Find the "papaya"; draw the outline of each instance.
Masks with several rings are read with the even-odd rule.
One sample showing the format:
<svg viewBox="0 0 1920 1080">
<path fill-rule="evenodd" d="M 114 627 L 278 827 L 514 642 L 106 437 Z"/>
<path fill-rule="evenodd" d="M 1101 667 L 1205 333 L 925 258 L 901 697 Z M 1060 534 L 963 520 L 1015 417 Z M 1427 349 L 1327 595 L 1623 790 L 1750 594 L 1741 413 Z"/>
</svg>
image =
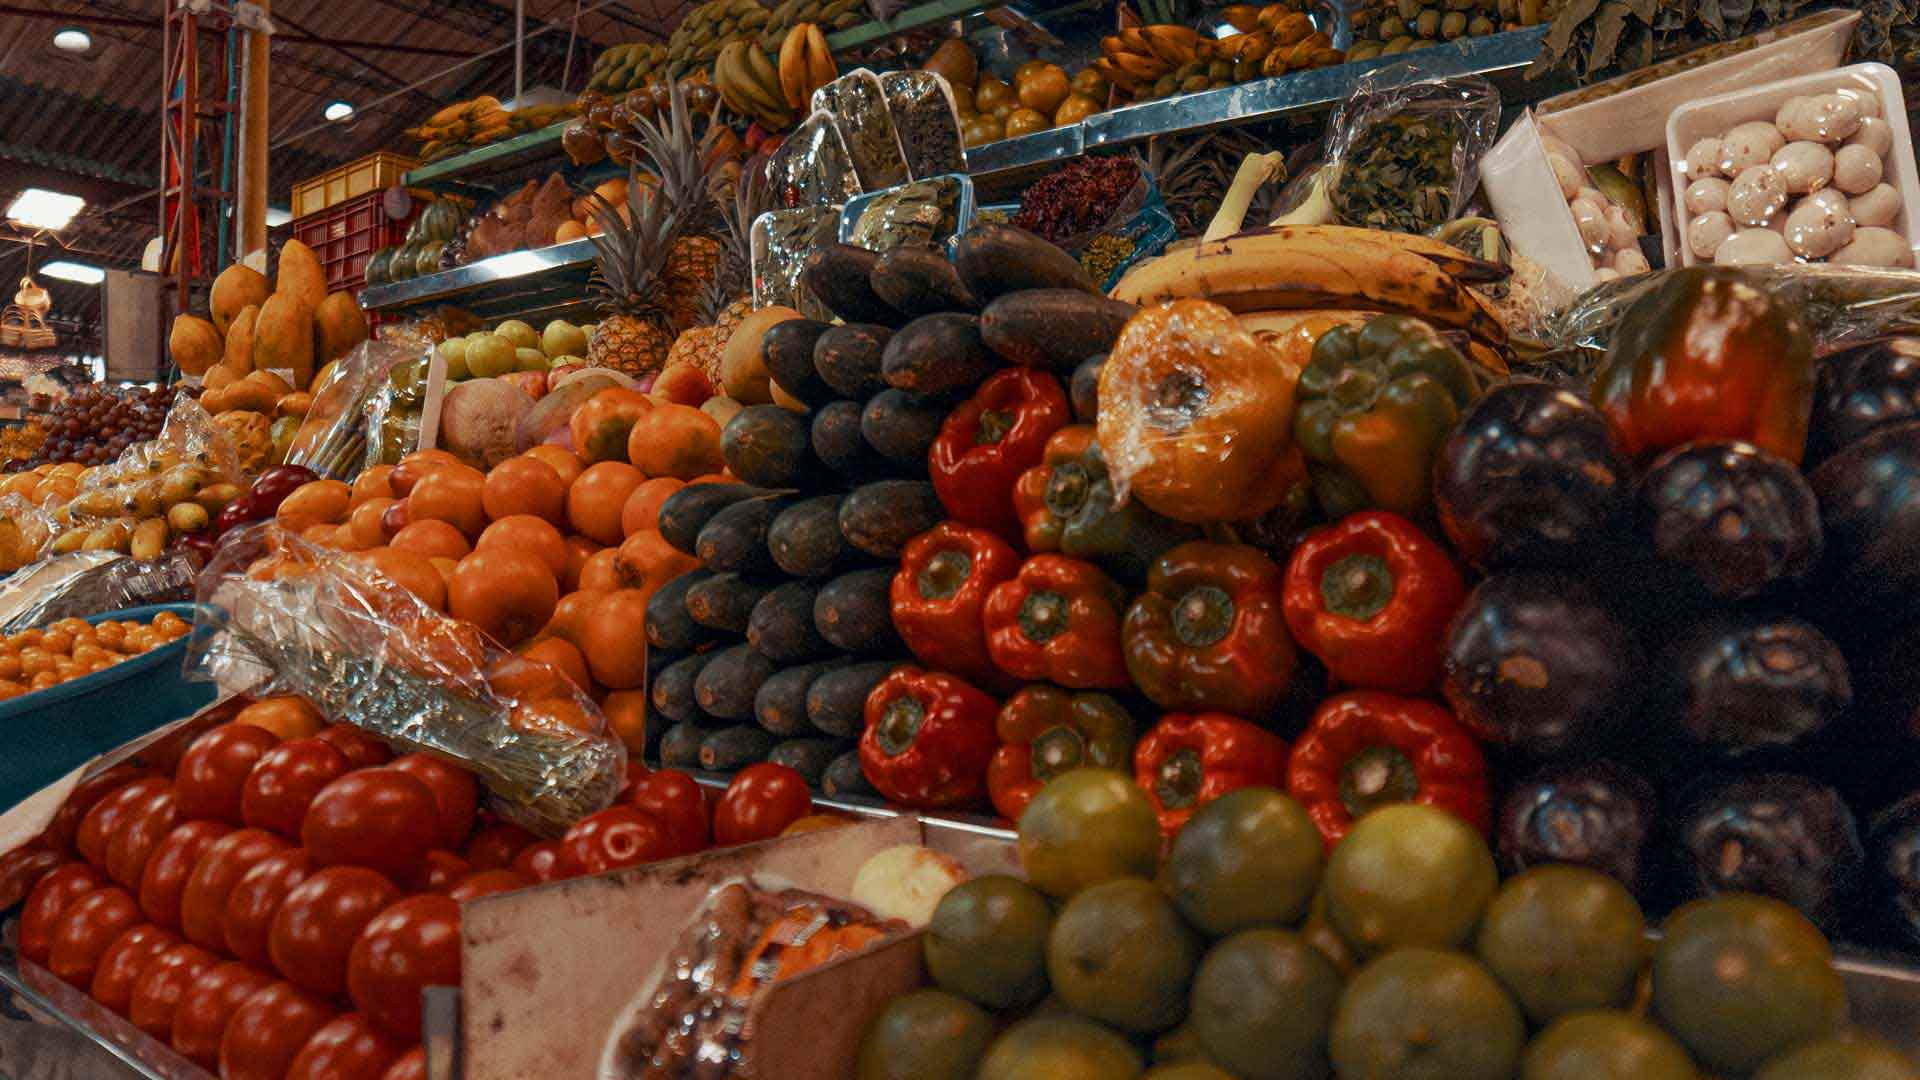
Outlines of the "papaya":
<svg viewBox="0 0 1920 1080">
<path fill-rule="evenodd" d="M 761 361 L 775 386 L 808 407 L 819 407 L 837 398 L 837 392 L 822 379 L 814 367 L 813 356 L 818 338 L 830 328 L 828 323 L 797 317 L 781 322 L 767 329 L 761 340 Z"/>
<path fill-rule="evenodd" d="M 734 634 L 745 634 L 752 609 L 772 587 L 734 573 L 721 573 L 708 576 L 688 587 L 685 596 L 685 612 L 695 623 L 713 630 Z"/>
<path fill-rule="evenodd" d="M 765 760 L 776 743 L 774 736 L 752 724 L 738 724 L 711 732 L 704 739 L 699 751 L 699 763 L 701 768 L 708 771 L 733 771 Z"/>
<path fill-rule="evenodd" d="M 863 409 L 861 420 L 861 432 L 867 443 L 879 453 L 895 463 L 923 472 L 928 453 L 952 407 L 945 398 L 889 388 L 872 397 Z"/>
<path fill-rule="evenodd" d="M 220 367 L 231 370 L 234 378 L 241 377 L 253 370 L 253 352 L 256 320 L 260 309 L 258 304 L 249 304 L 238 312 L 231 320 L 226 331 Z"/>
<path fill-rule="evenodd" d="M 702 668 L 694 683 L 696 702 L 705 713 L 723 720 L 749 720 L 753 717 L 755 697 L 760 687 L 776 670 L 775 663 L 746 644 L 740 644 L 720 651 Z"/>
<path fill-rule="evenodd" d="M 867 443 L 861 431 L 862 403 L 842 399 L 826 405 L 814 412 L 809 440 L 814 454 L 827 468 L 844 479 L 852 482 L 889 475 L 897 471 L 890 462 Z"/>
<path fill-rule="evenodd" d="M 864 704 L 871 691 L 900 661 L 886 659 L 852 664 L 826 672 L 817 677 L 807 690 L 807 716 L 814 727 L 825 734 L 845 737 L 857 737 L 864 731 Z"/>
<path fill-rule="evenodd" d="M 957 240 L 954 261 L 959 276 L 976 298 L 987 303 L 1009 293 L 1030 289 L 1072 289 L 1095 294 L 1099 290 L 1076 258 L 1040 236 L 1012 225 L 980 224 L 968 230 Z"/>
<path fill-rule="evenodd" d="M 263 303 L 254 323 L 253 369 L 257 371 L 283 370 L 292 372 L 292 381 L 302 387 L 309 385 L 314 371 L 312 311 L 297 295 L 277 291 Z"/>
<path fill-rule="evenodd" d="M 777 743 L 765 755 L 765 761 L 786 766 L 800 773 L 810 786 L 818 786 L 828 765 L 847 748 L 844 740 L 814 736 L 788 739 Z"/>
<path fill-rule="evenodd" d="M 840 395 L 862 401 L 887 387 L 883 371 L 885 352 L 893 331 L 876 324 L 849 324 L 829 328 L 816 339 L 813 355 L 814 368 L 820 379 Z"/>
<path fill-rule="evenodd" d="M 831 645 L 817 633 L 814 622 L 814 607 L 820 586 L 812 582 L 796 581 L 779 586 L 761 599 L 750 617 L 747 633 L 747 642 L 761 653 L 780 663 L 802 663 L 822 658 L 833 651 Z"/>
<path fill-rule="evenodd" d="M 319 343 L 318 361 L 324 363 L 338 359 L 358 345 L 367 340 L 369 332 L 366 318 L 352 294 L 344 292 L 336 292 L 327 295 L 315 313 L 314 321 Z"/>
<path fill-rule="evenodd" d="M 200 376 L 220 362 L 224 346 L 218 331 L 212 322 L 194 315 L 183 313 L 176 316 L 169 334 L 169 354 L 173 362 L 185 375 Z"/>
<path fill-rule="evenodd" d="M 1060 372 L 1070 372 L 1088 357 L 1109 351 L 1137 306 L 1075 289 L 1029 289 L 1004 295 L 987 305 L 980 318 L 981 335 L 987 346 L 1012 363 Z"/>
<path fill-rule="evenodd" d="M 723 389 L 728 396 L 749 406 L 771 403 L 769 369 L 764 362 L 762 340 L 772 328 L 790 320 L 801 319 L 801 313 L 789 307 L 774 306 L 755 310 L 740 322 L 722 351 L 720 377 Z"/>
<path fill-rule="evenodd" d="M 811 733 L 812 729 L 807 719 L 805 707 L 807 690 L 815 679 L 826 672 L 850 663 L 845 657 L 786 667 L 768 678 L 757 691 L 755 703 L 755 718 L 762 728 L 778 736 L 797 736 Z"/>
<path fill-rule="evenodd" d="M 890 587 L 895 571 L 891 568 L 875 568 L 843 574 L 821 587 L 814 601 L 813 616 L 816 630 L 825 641 L 849 653 L 874 653 L 898 649 L 901 644 L 891 621 Z"/>
<path fill-rule="evenodd" d="M 631 432 L 641 415 L 651 410 L 655 402 L 637 390 L 615 386 L 601 390 L 576 408 L 568 420 L 569 429 L 577 453 L 589 464 L 607 460 L 626 461 Z"/>
<path fill-rule="evenodd" d="M 1004 365 L 999 355 L 989 348 L 981 334 L 981 317 L 962 313 L 939 313 L 915 319 L 888 340 L 882 358 L 881 375 L 888 386 L 919 393 L 942 393 L 970 390 Z"/>
<path fill-rule="evenodd" d="M 234 263 L 221 272 L 212 283 L 209 296 L 209 304 L 213 325 L 223 336 L 229 333 L 232 322 L 245 308 L 260 306 L 273 291 L 267 278 L 258 271 L 242 263 Z"/>
<path fill-rule="evenodd" d="M 727 507 L 744 500 L 771 495 L 768 490 L 744 484 L 706 482 L 687 485 L 672 494 L 662 503 L 656 525 L 666 542 L 685 554 L 695 554 L 699 533 L 714 516 Z"/>
<path fill-rule="evenodd" d="M 877 297 L 910 319 L 945 311 L 974 312 L 981 306 L 961 279 L 953 263 L 941 253 L 930 249 L 903 245 L 885 253 L 878 260 L 870 276 L 870 282 Z"/>
<path fill-rule="evenodd" d="M 865 776 L 857 749 L 851 749 L 833 759 L 823 771 L 820 781 L 821 790 L 830 797 L 847 795 L 870 796 L 877 793 Z"/>
<path fill-rule="evenodd" d="M 930 482 L 908 480 L 883 480 L 857 488 L 845 498 L 840 507 L 839 522 L 843 537 L 855 548 L 881 559 L 896 559 L 908 541 L 938 524 L 946 514 Z"/>
<path fill-rule="evenodd" d="M 301 301 L 309 312 L 316 311 L 325 300 L 327 293 L 325 272 L 313 250 L 297 239 L 289 239 L 281 246 L 274 288 L 274 294 L 289 296 Z"/>
<path fill-rule="evenodd" d="M 746 483 L 774 488 L 801 487 L 820 475 L 821 467 L 810 446 L 808 418 L 776 405 L 757 405 L 744 408 L 727 423 L 721 434 L 721 454 L 731 472 Z"/>
<path fill-rule="evenodd" d="M 879 254 L 854 245 L 841 243 L 826 243 L 815 246 L 806 259 L 800 275 L 801 283 L 836 316 L 846 323 L 874 323 L 896 325 L 903 320 L 900 313 L 876 294 L 871 284 L 871 274 L 879 259 Z"/>
</svg>

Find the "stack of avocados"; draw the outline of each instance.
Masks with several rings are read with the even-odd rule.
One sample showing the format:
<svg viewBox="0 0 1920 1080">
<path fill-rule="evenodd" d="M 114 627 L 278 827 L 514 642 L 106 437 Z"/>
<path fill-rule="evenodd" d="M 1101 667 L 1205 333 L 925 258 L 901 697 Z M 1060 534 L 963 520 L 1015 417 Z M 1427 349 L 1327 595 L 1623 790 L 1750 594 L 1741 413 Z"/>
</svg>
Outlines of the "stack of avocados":
<svg viewBox="0 0 1920 1080">
<path fill-rule="evenodd" d="M 926 474 L 928 452 L 949 412 L 988 376 L 1014 362 L 1043 363 L 1065 372 L 1110 344 L 1133 307 L 1101 297 L 1074 257 L 1031 233 L 1005 226 L 981 226 L 960 237 L 954 260 L 937 251 L 902 247 L 882 255 L 850 245 L 826 244 L 810 253 L 801 281 L 841 322 L 792 319 L 767 330 L 761 360 L 774 383 L 805 410 L 766 404 L 743 409 L 722 430 L 722 453 L 738 484 L 691 484 L 664 502 L 658 524 L 663 538 L 704 565 L 661 588 L 649 603 L 646 632 L 655 656 L 650 701 L 671 724 L 657 751 L 667 767 L 730 771 L 764 760 L 790 765 L 829 794 L 870 794 L 855 751 L 867 694 L 907 653 L 892 624 L 890 588 L 904 546 L 947 516 Z"/>
</svg>

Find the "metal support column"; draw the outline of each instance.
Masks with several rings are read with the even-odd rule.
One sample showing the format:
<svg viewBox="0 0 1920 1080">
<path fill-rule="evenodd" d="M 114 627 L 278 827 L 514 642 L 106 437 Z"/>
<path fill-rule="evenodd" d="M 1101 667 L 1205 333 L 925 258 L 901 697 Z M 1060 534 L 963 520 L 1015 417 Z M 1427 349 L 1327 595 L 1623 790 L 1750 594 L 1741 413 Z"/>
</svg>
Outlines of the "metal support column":
<svg viewBox="0 0 1920 1080">
<path fill-rule="evenodd" d="M 162 240 L 161 272 L 172 279 L 174 304 L 177 311 L 186 311 L 190 303 L 190 283 L 209 274 L 202 236 L 202 223 L 209 219 L 220 220 L 226 216 L 233 198 L 230 189 L 204 186 L 198 178 L 203 169 L 217 173 L 226 150 L 220 145 L 228 126 L 224 121 L 232 109 L 229 87 L 231 66 L 223 50 L 219 62 L 202 64 L 202 41 L 226 42 L 230 15 L 216 7 L 197 12 L 184 0 L 168 0 L 163 23 L 163 103 L 160 229 Z M 212 71 L 213 85 L 202 86 L 203 67 Z"/>
</svg>

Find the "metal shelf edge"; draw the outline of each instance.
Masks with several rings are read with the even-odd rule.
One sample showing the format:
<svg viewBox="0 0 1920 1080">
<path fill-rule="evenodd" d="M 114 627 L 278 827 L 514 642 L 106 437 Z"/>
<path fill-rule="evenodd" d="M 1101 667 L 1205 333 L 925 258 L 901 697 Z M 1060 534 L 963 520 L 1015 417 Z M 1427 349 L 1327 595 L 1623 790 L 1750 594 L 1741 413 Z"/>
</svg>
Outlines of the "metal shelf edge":
<svg viewBox="0 0 1920 1080">
<path fill-rule="evenodd" d="M 445 299 L 492 285 L 533 279 L 556 271 L 587 268 L 594 262 L 595 250 L 591 240 L 585 238 L 555 245 L 500 255 L 448 270 L 362 290 L 360 297 L 362 307 L 370 311 L 386 310 Z"/>
<path fill-rule="evenodd" d="M 419 167 L 402 175 L 402 186 L 430 186 L 458 181 L 462 175 L 533 151 L 539 151 L 541 157 L 549 150 L 558 152 L 565 121 Z"/>
</svg>

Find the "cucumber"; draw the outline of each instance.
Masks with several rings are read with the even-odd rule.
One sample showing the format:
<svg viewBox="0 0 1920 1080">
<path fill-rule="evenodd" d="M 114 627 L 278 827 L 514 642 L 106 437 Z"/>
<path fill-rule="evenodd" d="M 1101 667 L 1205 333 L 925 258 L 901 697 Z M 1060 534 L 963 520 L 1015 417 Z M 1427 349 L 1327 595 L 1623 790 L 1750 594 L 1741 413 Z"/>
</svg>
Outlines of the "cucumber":
<svg viewBox="0 0 1920 1080">
<path fill-rule="evenodd" d="M 769 677 L 760 687 L 755 699 L 755 720 L 766 730 L 776 735 L 791 736 L 807 734 L 813 731 L 806 716 L 806 692 L 815 679 L 826 672 L 851 662 L 844 657 L 787 667 Z"/>
<path fill-rule="evenodd" d="M 783 572 L 798 578 L 827 578 L 857 567 L 867 558 L 847 543 L 840 530 L 838 517 L 843 495 L 824 495 L 805 499 L 783 510 L 774 520 L 768 530 L 767 543 L 773 562 Z"/>
<path fill-rule="evenodd" d="M 857 749 L 845 752 L 831 762 L 824 771 L 820 783 L 822 791 L 830 797 L 847 796 L 871 796 L 877 794 L 869 781 L 865 778 Z"/>
<path fill-rule="evenodd" d="M 856 663 L 827 672 L 817 677 L 807 691 L 807 717 L 815 728 L 824 733 L 844 737 L 858 737 L 864 729 L 864 702 L 871 692 L 900 661 L 891 659 Z"/>
<path fill-rule="evenodd" d="M 989 348 L 981 334 L 981 317 L 962 313 L 938 313 L 915 319 L 888 340 L 882 356 L 881 375 L 888 386 L 919 393 L 942 393 L 972 389 L 1005 364 L 999 355 Z"/>
<path fill-rule="evenodd" d="M 741 721 L 753 719 L 755 697 L 761 685 L 776 669 L 776 664 L 744 643 L 717 652 L 696 677 L 694 687 L 696 702 L 705 713 L 720 720 Z"/>
<path fill-rule="evenodd" d="M 830 328 L 817 339 L 813 354 L 813 364 L 820 379 L 845 398 L 862 400 L 885 388 L 887 381 L 883 374 L 885 351 L 894 334 L 888 327 L 869 324 L 850 324 Z"/>
<path fill-rule="evenodd" d="M 1098 413 L 1098 383 L 1100 374 L 1108 355 L 1103 351 L 1083 361 L 1073 371 L 1069 386 L 1069 396 L 1076 422 L 1084 424 L 1096 424 Z"/>
<path fill-rule="evenodd" d="M 846 740 L 815 736 L 789 739 L 778 743 L 766 755 L 765 760 L 772 763 L 784 765 L 800 773 L 812 787 L 818 787 L 829 764 L 848 748 Z"/>
<path fill-rule="evenodd" d="M 695 698 L 694 685 L 697 677 L 712 653 L 695 653 L 673 661 L 654 676 L 649 686 L 649 702 L 653 710 L 670 722 L 678 723 L 699 721 L 703 716 Z"/>
<path fill-rule="evenodd" d="M 889 388 L 873 396 L 862 410 L 861 431 L 867 443 L 883 456 L 900 465 L 912 467 L 917 473 L 924 473 L 928 453 L 952 407 L 946 398 Z"/>
<path fill-rule="evenodd" d="M 661 764 L 664 768 L 695 769 L 700 768 L 700 755 L 702 744 L 709 733 L 715 729 L 710 725 L 694 722 L 681 722 L 673 725 L 662 736 L 659 752 Z"/>
<path fill-rule="evenodd" d="M 1040 236 L 1011 225 L 981 224 L 969 229 L 957 242 L 954 260 L 957 271 L 971 293 L 985 303 L 1007 294 L 1030 289 L 1072 289 L 1097 294 L 1099 290 L 1075 257 Z"/>
<path fill-rule="evenodd" d="M 856 489 L 845 498 L 840 507 L 839 522 L 842 534 L 851 545 L 868 554 L 885 559 L 896 559 L 908 541 L 932 528 L 947 516 L 932 485 L 926 481 L 888 480 L 865 485 Z"/>
<path fill-rule="evenodd" d="M 814 583 L 796 580 L 770 591 L 756 607 L 749 621 L 747 640 L 751 646 L 777 663 L 801 663 L 822 658 L 832 653 L 834 649 L 818 632 L 814 624 L 814 603 L 820 587 Z"/>
<path fill-rule="evenodd" d="M 881 255 L 870 275 L 870 283 L 876 295 L 890 306 L 909 318 L 946 311 L 974 312 L 979 310 L 979 303 L 965 286 L 952 262 L 939 252 L 925 248 L 901 246 Z"/>
<path fill-rule="evenodd" d="M 861 429 L 863 404 L 850 400 L 839 400 L 823 406 L 814 413 L 811 429 L 811 445 L 813 453 L 828 469 L 842 478 L 855 483 L 895 473 L 894 465 L 866 442 Z"/>
<path fill-rule="evenodd" d="M 691 649 L 715 639 L 716 631 L 690 618 L 687 601 L 690 590 L 715 576 L 710 570 L 696 569 L 677 576 L 659 587 L 647 602 L 644 633 L 649 645 L 656 648 L 680 651 Z"/>
<path fill-rule="evenodd" d="M 893 324 L 902 316 L 875 293 L 870 282 L 872 272 L 879 259 L 877 253 L 850 244 L 828 243 L 815 245 L 807 257 L 801 270 L 800 283 L 836 316 L 846 323 L 856 322 Z"/>
<path fill-rule="evenodd" d="M 740 724 L 709 732 L 698 749 L 698 766 L 707 771 L 729 772 L 764 761 L 777 742 L 774 736 L 752 724 Z"/>
<path fill-rule="evenodd" d="M 775 570 L 766 542 L 768 529 L 776 516 L 796 500 L 791 496 L 770 496 L 764 498 L 736 503 L 719 511 L 701 530 L 695 545 L 695 554 L 712 571 L 744 574 L 762 574 Z"/>
<path fill-rule="evenodd" d="M 1012 363 L 1068 373 L 1090 356 L 1108 351 L 1137 308 L 1131 304 L 1072 289 L 1030 289 L 1003 295 L 988 305 L 981 314 L 981 335 L 987 346 Z"/>
<path fill-rule="evenodd" d="M 711 630 L 737 635 L 744 635 L 753 608 L 773 586 L 735 573 L 709 574 L 686 589 L 685 610 L 692 621 Z"/>
<path fill-rule="evenodd" d="M 820 589 L 813 606 L 814 625 L 821 637 L 837 648 L 854 653 L 872 653 L 897 650 L 901 645 L 891 619 L 890 589 L 897 568 L 888 567 L 850 572 L 834 579 Z"/>
<path fill-rule="evenodd" d="M 762 340 L 761 358 L 771 378 L 784 391 L 807 406 L 816 408 L 837 398 L 837 393 L 820 377 L 813 364 L 813 354 L 818 338 L 830 328 L 830 324 L 810 319 L 789 319 L 768 329 Z"/>
<path fill-rule="evenodd" d="M 663 502 L 658 520 L 658 529 L 669 544 L 687 554 L 694 554 L 698 533 L 712 517 L 723 509 L 743 500 L 765 496 L 773 493 L 745 484 L 707 483 L 692 484 L 676 491 Z"/>
<path fill-rule="evenodd" d="M 819 476 L 821 467 L 810 446 L 808 418 L 776 405 L 756 405 L 741 409 L 723 428 L 721 440 L 721 451 L 730 471 L 748 483 L 770 488 L 788 488 L 802 486 Z"/>
</svg>

